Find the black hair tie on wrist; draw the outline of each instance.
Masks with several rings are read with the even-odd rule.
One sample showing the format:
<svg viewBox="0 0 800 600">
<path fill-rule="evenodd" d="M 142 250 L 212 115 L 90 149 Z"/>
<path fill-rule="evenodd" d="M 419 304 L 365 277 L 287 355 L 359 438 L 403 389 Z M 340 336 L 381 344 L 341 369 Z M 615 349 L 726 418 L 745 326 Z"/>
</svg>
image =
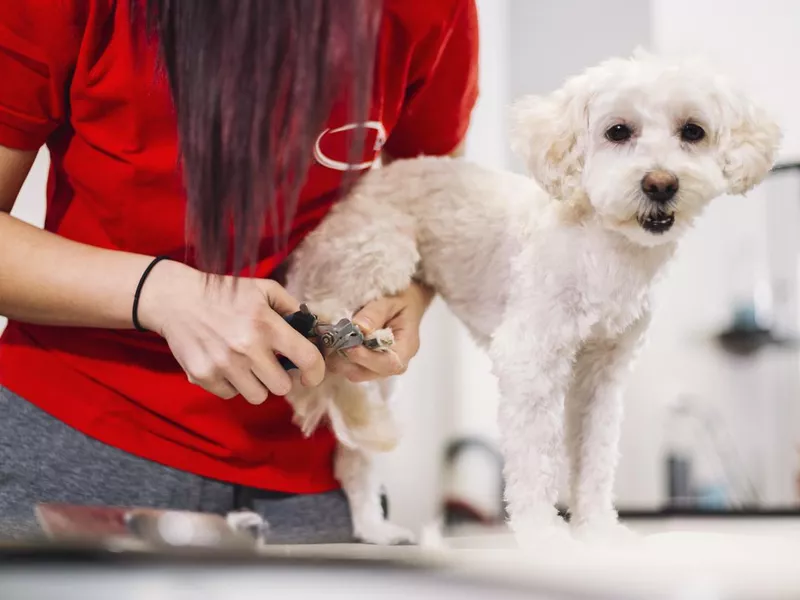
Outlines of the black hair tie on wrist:
<svg viewBox="0 0 800 600">
<path fill-rule="evenodd" d="M 170 259 L 166 256 L 158 256 L 152 260 L 143 272 L 138 283 L 134 296 L 132 310 L 132 320 L 135 330 L 142 332 L 149 332 L 140 324 L 138 317 L 138 308 L 142 289 L 145 282 L 151 271 L 160 261 Z"/>
</svg>

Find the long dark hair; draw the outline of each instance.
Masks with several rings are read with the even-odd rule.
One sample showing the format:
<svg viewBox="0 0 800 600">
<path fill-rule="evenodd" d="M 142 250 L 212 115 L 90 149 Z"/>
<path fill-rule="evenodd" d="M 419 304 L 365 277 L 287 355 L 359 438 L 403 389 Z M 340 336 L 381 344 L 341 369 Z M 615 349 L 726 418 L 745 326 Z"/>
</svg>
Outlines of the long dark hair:
<svg viewBox="0 0 800 600">
<path fill-rule="evenodd" d="M 145 23 L 149 34 L 157 39 L 161 66 L 165 69 L 177 115 L 183 175 L 187 196 L 187 231 L 198 266 L 209 273 L 236 272 L 256 259 L 260 240 L 267 225 L 283 246 L 312 157 L 313 144 L 335 103 L 346 93 L 354 123 L 366 119 L 371 94 L 374 56 L 382 0 L 131 0 L 136 23 Z M 359 155 L 364 136 L 356 136 L 350 155 Z"/>
</svg>

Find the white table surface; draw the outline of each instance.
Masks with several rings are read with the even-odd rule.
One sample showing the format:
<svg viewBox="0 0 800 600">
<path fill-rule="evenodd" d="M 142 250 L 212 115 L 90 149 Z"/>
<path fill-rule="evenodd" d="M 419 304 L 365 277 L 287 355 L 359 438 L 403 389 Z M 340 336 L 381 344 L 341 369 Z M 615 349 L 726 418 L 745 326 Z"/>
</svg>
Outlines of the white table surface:
<svg viewBox="0 0 800 600">
<path fill-rule="evenodd" d="M 759 519 L 707 519 L 643 520 L 629 524 L 641 537 L 636 543 L 611 546 L 583 546 L 565 551 L 546 549 L 535 553 L 518 551 L 511 535 L 504 531 L 465 532 L 434 544 L 420 547 L 379 548 L 361 545 L 286 547 L 279 550 L 293 556 L 325 553 L 362 559 L 395 558 L 416 562 L 437 564 L 454 572 L 500 579 L 534 587 L 623 598 L 683 598 L 695 600 L 730 599 L 766 600 L 771 599 L 800 599 L 800 519 Z"/>
</svg>

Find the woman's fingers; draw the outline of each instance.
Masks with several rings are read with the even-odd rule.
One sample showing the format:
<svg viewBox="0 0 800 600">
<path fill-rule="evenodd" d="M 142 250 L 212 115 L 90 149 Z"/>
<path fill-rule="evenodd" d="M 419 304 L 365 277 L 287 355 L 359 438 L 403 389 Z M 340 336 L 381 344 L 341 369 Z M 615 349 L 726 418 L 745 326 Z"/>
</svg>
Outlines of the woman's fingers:
<svg viewBox="0 0 800 600">
<path fill-rule="evenodd" d="M 300 304 L 285 288 L 276 282 L 271 280 L 256 280 L 257 285 L 262 292 L 268 304 L 272 311 L 281 315 L 287 315 L 299 310 Z"/>
<path fill-rule="evenodd" d="M 251 356 L 251 371 L 269 390 L 273 395 L 280 396 L 284 396 L 290 392 L 292 387 L 292 381 L 290 376 L 284 369 L 279 362 L 277 357 L 271 352 L 262 352 L 255 356 Z"/>
<path fill-rule="evenodd" d="M 268 281 L 262 288 L 269 304 L 269 309 L 264 313 L 265 337 L 268 344 L 261 344 L 260 348 L 268 345 L 273 353 L 281 354 L 290 360 L 300 371 L 302 384 L 310 387 L 318 385 L 323 380 L 325 372 L 325 363 L 324 358 L 315 345 L 285 322 L 284 316 L 292 313 L 299 309 L 299 303 L 281 286 L 275 282 Z M 262 369 L 272 370 L 272 364 L 280 367 L 276 360 L 268 360 L 262 356 L 258 356 L 258 362 Z M 286 381 L 290 381 L 287 375 Z"/>
<path fill-rule="evenodd" d="M 188 381 L 193 384 L 198 386 L 212 394 L 220 398 L 227 400 L 239 395 L 239 391 L 226 380 L 223 378 L 214 378 L 204 381 L 196 380 L 192 375 L 187 374 Z"/>
<path fill-rule="evenodd" d="M 314 344 L 286 323 L 284 316 L 299 309 L 299 303 L 278 284 L 271 281 L 245 278 L 239 280 L 237 286 L 227 279 L 205 288 L 197 288 L 201 292 L 186 299 L 184 311 L 173 311 L 163 330 L 174 356 L 186 373 L 190 381 L 217 396 L 227 398 L 239 395 L 252 404 L 262 404 L 269 395 L 284 396 L 292 389 L 292 378 L 279 362 L 277 354 L 285 356 L 298 367 L 302 383 L 306 386 L 316 386 L 323 380 L 325 371 L 325 360 Z"/>
<path fill-rule="evenodd" d="M 268 398 L 270 391 L 274 392 L 269 384 L 276 385 L 267 377 L 268 381 L 264 381 L 248 368 L 237 368 L 226 374 L 226 378 L 245 400 L 251 404 L 256 405 L 262 404 Z M 289 391 L 282 392 L 281 396 Z"/>
<path fill-rule="evenodd" d="M 396 351 L 378 351 L 367 349 L 362 346 L 350 349 L 345 352 L 347 360 L 351 363 L 379 375 L 386 376 L 398 375 L 404 373 L 407 366 Z"/>
<path fill-rule="evenodd" d="M 323 356 L 315 345 L 309 340 L 296 331 L 276 313 L 272 313 L 268 318 L 269 342 L 273 356 L 277 353 L 287 358 L 297 367 L 301 374 L 301 382 L 308 387 L 314 387 L 321 383 L 325 374 L 325 361 Z"/>
<path fill-rule="evenodd" d="M 327 364 L 329 372 L 336 373 L 355 383 L 359 383 L 401 374 L 405 372 L 406 367 L 392 350 L 382 351 L 369 350 L 362 347 L 358 347 L 330 357 Z"/>
</svg>

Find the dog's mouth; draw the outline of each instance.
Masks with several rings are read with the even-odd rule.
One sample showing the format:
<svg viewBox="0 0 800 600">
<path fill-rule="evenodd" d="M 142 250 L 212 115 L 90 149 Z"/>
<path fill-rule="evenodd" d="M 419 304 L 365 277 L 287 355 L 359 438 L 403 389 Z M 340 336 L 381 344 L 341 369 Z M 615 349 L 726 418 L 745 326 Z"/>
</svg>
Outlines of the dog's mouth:
<svg viewBox="0 0 800 600">
<path fill-rule="evenodd" d="M 668 213 L 661 211 L 659 211 L 654 214 L 646 215 L 640 215 L 638 218 L 638 222 L 643 229 L 653 234 L 661 234 L 665 233 L 671 229 L 675 222 L 675 218 L 674 213 Z"/>
</svg>

